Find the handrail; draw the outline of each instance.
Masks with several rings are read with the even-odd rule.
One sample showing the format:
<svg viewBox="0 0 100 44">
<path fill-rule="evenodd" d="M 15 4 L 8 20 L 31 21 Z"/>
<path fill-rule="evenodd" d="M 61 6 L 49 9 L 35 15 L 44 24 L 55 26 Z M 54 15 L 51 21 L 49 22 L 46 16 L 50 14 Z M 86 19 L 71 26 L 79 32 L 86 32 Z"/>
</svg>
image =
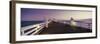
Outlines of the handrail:
<svg viewBox="0 0 100 44">
<path fill-rule="evenodd" d="M 47 21 L 49 22 L 38 23 L 40 24 L 35 24 L 28 26 L 22 27 L 21 29 L 22 35 L 30 35 L 31 32 L 34 36 L 36 34 L 42 29 L 49 23 L 52 21 Z M 28 29 L 29 31 L 27 31 Z M 35 27 L 35 28 L 34 29 L 34 27 Z M 31 30 L 29 30 L 29 29 L 30 29 Z M 25 33 L 25 31 L 26 31 L 26 32 Z"/>
<path fill-rule="evenodd" d="M 23 35 L 28 35 L 28 34 L 33 32 L 34 30 L 35 32 L 35 33 L 33 33 L 34 35 L 36 32 L 37 31 L 41 30 L 44 26 L 46 24 L 42 23 L 39 23 L 41 24 L 37 24 L 24 27 L 21 28 L 22 34 Z M 24 31 L 31 29 L 33 30 L 31 30 L 27 32 Z M 37 28 L 34 28 L 35 27 Z M 32 29 L 32 28 L 33 28 L 34 29 Z"/>
</svg>

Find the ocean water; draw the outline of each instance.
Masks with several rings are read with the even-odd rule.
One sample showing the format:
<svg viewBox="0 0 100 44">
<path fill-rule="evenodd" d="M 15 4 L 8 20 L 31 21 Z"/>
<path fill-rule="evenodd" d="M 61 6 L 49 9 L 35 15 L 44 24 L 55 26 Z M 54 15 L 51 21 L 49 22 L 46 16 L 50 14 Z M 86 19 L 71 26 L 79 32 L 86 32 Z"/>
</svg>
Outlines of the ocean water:
<svg viewBox="0 0 100 44">
<path fill-rule="evenodd" d="M 31 25 L 41 23 L 45 21 L 21 21 L 21 27 L 23 27 Z"/>
</svg>

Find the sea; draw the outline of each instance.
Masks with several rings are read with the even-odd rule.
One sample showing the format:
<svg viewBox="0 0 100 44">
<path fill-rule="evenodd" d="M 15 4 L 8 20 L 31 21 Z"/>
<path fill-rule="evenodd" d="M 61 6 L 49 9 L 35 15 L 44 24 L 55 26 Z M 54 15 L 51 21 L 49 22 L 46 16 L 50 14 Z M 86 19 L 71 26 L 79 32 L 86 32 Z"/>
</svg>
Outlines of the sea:
<svg viewBox="0 0 100 44">
<path fill-rule="evenodd" d="M 36 24 L 45 22 L 43 21 L 21 21 L 21 27 L 23 27 Z"/>
</svg>

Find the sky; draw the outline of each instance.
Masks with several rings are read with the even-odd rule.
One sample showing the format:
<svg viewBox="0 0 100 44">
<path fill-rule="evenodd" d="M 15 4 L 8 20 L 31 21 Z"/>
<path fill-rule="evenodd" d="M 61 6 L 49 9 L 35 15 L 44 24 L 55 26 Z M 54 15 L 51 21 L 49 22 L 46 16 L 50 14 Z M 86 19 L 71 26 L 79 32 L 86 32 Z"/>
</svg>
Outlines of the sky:
<svg viewBox="0 0 100 44">
<path fill-rule="evenodd" d="M 31 8 L 21 8 L 21 20 L 24 21 L 34 21 L 38 20 L 36 21 L 42 20 L 54 18 L 61 20 L 69 20 L 71 17 L 75 19 L 75 20 L 82 19 L 88 19 L 92 18 L 92 11 L 84 10 L 67 10 L 53 9 L 45 9 Z"/>
</svg>

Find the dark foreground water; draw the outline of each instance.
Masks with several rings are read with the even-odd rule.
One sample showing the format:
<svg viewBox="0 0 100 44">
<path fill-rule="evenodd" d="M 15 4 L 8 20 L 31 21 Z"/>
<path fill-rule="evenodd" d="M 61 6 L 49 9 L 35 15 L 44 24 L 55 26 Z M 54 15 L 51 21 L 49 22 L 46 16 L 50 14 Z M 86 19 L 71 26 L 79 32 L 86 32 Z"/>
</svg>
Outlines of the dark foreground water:
<svg viewBox="0 0 100 44">
<path fill-rule="evenodd" d="M 21 21 L 21 27 L 23 27 L 31 25 L 41 23 L 45 21 Z"/>
</svg>

